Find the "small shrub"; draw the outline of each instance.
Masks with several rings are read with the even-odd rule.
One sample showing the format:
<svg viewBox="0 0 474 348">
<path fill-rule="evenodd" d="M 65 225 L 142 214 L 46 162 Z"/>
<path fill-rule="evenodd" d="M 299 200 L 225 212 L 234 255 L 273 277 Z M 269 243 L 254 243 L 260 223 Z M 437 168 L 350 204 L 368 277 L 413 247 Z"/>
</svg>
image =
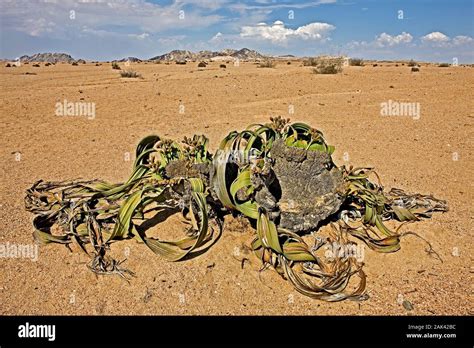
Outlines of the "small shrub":
<svg viewBox="0 0 474 348">
<path fill-rule="evenodd" d="M 35 67 L 40 67 L 40 65 L 36 63 L 31 66 Z"/>
<path fill-rule="evenodd" d="M 364 66 L 364 62 L 363 59 L 357 58 L 351 58 L 349 61 L 349 65 L 352 66 Z"/>
<path fill-rule="evenodd" d="M 438 65 L 440 66 L 438 67 L 448 67 L 451 65 L 447 63 L 442 63 Z"/>
<path fill-rule="evenodd" d="M 132 70 L 127 70 L 129 71 L 121 71 L 120 74 L 122 78 L 140 78 L 141 76 L 140 74 Z"/>
<path fill-rule="evenodd" d="M 96 63 L 95 66 L 101 66 L 103 64 Z"/>
<path fill-rule="evenodd" d="M 302 62 L 304 66 L 312 66 L 316 68 L 313 69 L 313 73 L 320 74 L 334 74 L 342 72 L 342 67 L 345 60 L 341 57 L 314 57 Z"/>
<path fill-rule="evenodd" d="M 225 64 L 220 64 L 219 68 L 220 66 L 220 68 L 224 68 L 225 70 L 226 66 Z"/>
<path fill-rule="evenodd" d="M 112 69 L 118 70 L 122 70 L 121 69 L 117 62 L 112 62 L 111 67 L 112 65 Z"/>
<path fill-rule="evenodd" d="M 303 61 L 303 66 L 312 66 L 316 67 L 318 64 L 319 60 L 316 58 L 310 58 L 307 60 Z"/>
<path fill-rule="evenodd" d="M 46 65 L 44 66 L 50 66 L 52 64 L 48 62 L 44 64 Z"/>
<path fill-rule="evenodd" d="M 316 68 L 313 69 L 313 72 L 317 74 L 336 74 L 342 72 L 342 60 L 338 59 L 330 59 L 326 60 L 320 60 Z"/>
<path fill-rule="evenodd" d="M 271 60 L 268 59 L 268 60 L 263 61 L 258 64 L 258 67 L 261 68 L 273 68 L 275 67 L 275 63 Z"/>
<path fill-rule="evenodd" d="M 74 62 L 70 65 L 74 66 L 78 66 L 78 63 L 76 62 Z"/>
<path fill-rule="evenodd" d="M 289 61 L 288 60 L 287 65 L 291 65 L 291 62 Z"/>
<path fill-rule="evenodd" d="M 11 67 L 11 65 L 12 64 L 8 63 L 4 66 L 7 67 Z"/>
<path fill-rule="evenodd" d="M 409 66 L 407 67 L 416 67 L 417 65 L 417 63 L 415 61 L 411 60 L 410 61 L 407 65 Z"/>
<path fill-rule="evenodd" d="M 413 72 L 418 72 L 421 70 L 417 67 L 412 67 L 411 70 Z"/>
<path fill-rule="evenodd" d="M 377 67 L 379 65 L 377 64 L 373 64 L 373 67 Z"/>
<path fill-rule="evenodd" d="M 186 65 L 186 61 L 176 61 L 175 63 L 178 65 Z"/>
<path fill-rule="evenodd" d="M 198 67 L 200 68 L 204 68 L 208 65 L 206 63 L 201 61 L 202 62 L 198 63 Z"/>
</svg>

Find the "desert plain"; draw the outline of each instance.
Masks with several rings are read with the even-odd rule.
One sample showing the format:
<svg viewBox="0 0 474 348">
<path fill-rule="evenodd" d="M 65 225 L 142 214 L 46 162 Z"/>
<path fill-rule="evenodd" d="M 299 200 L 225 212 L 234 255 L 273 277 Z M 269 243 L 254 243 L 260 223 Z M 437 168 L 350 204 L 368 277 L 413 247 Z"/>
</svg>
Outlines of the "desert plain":
<svg viewBox="0 0 474 348">
<path fill-rule="evenodd" d="M 36 180 L 97 179 L 118 182 L 127 180 L 134 158 L 134 148 L 142 137 L 151 134 L 177 139 L 197 133 L 209 137 L 212 151 L 229 131 L 244 129 L 248 124 L 268 122 L 270 116 L 281 116 L 308 123 L 323 132 L 328 143 L 336 147 L 333 159 L 337 165 L 374 166 L 387 189 L 398 187 L 408 191 L 433 195 L 448 202 L 449 211 L 410 225 L 407 229 L 415 231 L 430 242 L 442 261 L 430 256 L 420 238 L 403 238 L 401 251 L 390 254 L 379 254 L 365 247 L 364 259 L 369 299 L 362 302 L 347 301 L 327 303 L 303 296 L 271 269 L 260 272 L 261 262 L 247 250 L 255 233 L 243 218 L 227 217 L 223 234 L 218 242 L 204 254 L 184 262 L 169 263 L 132 239 L 111 245 L 112 253 L 119 258 L 126 258 L 125 265 L 137 274 L 129 283 L 117 276 L 97 276 L 86 267 L 89 257 L 73 248 L 74 253 L 60 245 L 39 246 L 37 259 L 0 257 L 0 314 L 15 315 L 145 314 L 186 315 L 206 314 L 237 315 L 473 315 L 473 241 L 474 113 L 473 108 L 474 68 L 466 66 L 446 67 L 421 63 L 420 72 L 414 72 L 406 65 L 385 62 L 357 67 L 345 67 L 341 74 L 320 76 L 296 59 L 289 64 L 283 60 L 273 68 L 260 68 L 252 62 L 230 63 L 224 70 L 216 61 L 201 69 L 193 61 L 186 64 L 120 63 L 122 69 L 134 69 L 142 78 L 124 78 L 107 63 L 39 65 L 25 64 L 15 67 L 0 66 L 1 128 L 0 244 L 33 245 L 31 214 L 24 209 L 24 193 Z M 381 116 L 381 104 L 391 101 L 420 103 L 420 116 Z M 94 103 L 95 117 L 56 115 L 56 105 L 65 101 Z M 175 216 L 156 227 L 155 233 L 173 233 L 183 228 Z M 412 309 L 404 307 L 401 300 L 410 301 Z"/>
</svg>

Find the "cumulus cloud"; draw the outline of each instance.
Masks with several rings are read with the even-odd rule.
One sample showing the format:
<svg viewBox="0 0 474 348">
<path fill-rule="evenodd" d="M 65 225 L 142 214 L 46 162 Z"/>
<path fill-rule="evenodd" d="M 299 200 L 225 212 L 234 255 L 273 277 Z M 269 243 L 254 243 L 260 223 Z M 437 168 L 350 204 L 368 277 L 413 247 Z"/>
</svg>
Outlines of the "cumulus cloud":
<svg viewBox="0 0 474 348">
<path fill-rule="evenodd" d="M 263 22 L 258 24 L 255 26 L 243 26 L 241 29 L 240 36 L 244 38 L 247 37 L 268 40 L 272 41 L 274 43 L 285 43 L 291 39 L 297 39 L 310 40 L 323 41 L 328 39 L 328 34 L 336 28 L 333 25 L 326 23 L 315 22 L 293 29 L 286 27 L 282 21 L 275 21 L 273 24 L 269 25 Z"/>
<path fill-rule="evenodd" d="M 391 47 L 396 45 L 409 43 L 413 41 L 413 37 L 411 34 L 404 32 L 398 35 L 394 36 L 388 34 L 384 32 L 384 33 L 380 34 L 375 40 L 375 44 L 380 47 Z"/>
<path fill-rule="evenodd" d="M 461 35 L 451 38 L 440 32 L 433 32 L 421 37 L 419 41 L 415 42 L 413 37 L 410 33 L 404 32 L 398 35 L 391 35 L 384 32 L 378 35 L 374 40 L 369 42 L 365 41 L 352 41 L 347 44 L 347 47 L 351 49 L 356 48 L 388 48 L 404 44 L 410 44 L 414 47 L 420 47 L 419 43 L 421 42 L 421 46 L 444 47 L 464 46 L 474 43 L 474 39 L 472 37 Z"/>
<path fill-rule="evenodd" d="M 440 32 L 433 32 L 421 37 L 421 40 L 424 42 L 431 42 L 438 43 L 447 42 L 451 39 L 448 36 Z"/>
<path fill-rule="evenodd" d="M 474 39 L 468 36 L 465 36 L 461 35 L 453 38 L 452 43 L 455 45 L 462 45 L 466 44 L 471 43 L 474 41 Z"/>
<path fill-rule="evenodd" d="M 436 47 L 446 47 L 463 46 L 472 44 L 474 40 L 472 37 L 461 35 L 456 36 L 452 38 L 440 32 L 433 32 L 421 37 L 422 43 L 430 45 Z"/>
<path fill-rule="evenodd" d="M 210 40 L 210 42 L 217 43 L 218 43 L 222 42 L 223 38 L 223 34 L 220 32 L 216 33 Z"/>
</svg>

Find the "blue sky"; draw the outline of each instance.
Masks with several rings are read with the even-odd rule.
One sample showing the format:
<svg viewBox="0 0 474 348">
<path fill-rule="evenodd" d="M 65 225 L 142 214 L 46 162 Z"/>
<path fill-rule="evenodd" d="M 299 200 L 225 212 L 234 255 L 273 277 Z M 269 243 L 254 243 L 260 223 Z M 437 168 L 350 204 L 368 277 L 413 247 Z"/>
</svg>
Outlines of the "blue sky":
<svg viewBox="0 0 474 348">
<path fill-rule="evenodd" d="M 474 63 L 474 1 L 464 0 L 359 0 L 280 1 L 268 0 L 240 1 L 228 0 L 147 0 L 1 0 L 0 5 L 1 47 L 0 57 L 13 59 L 24 54 L 31 54 L 39 52 L 66 52 L 77 58 L 108 60 L 132 56 L 146 59 L 173 49 L 204 50 L 247 47 L 268 54 L 291 54 L 305 56 L 324 54 L 344 54 L 355 57 L 381 59 L 409 59 L 452 62 L 455 57 L 461 63 Z"/>
</svg>

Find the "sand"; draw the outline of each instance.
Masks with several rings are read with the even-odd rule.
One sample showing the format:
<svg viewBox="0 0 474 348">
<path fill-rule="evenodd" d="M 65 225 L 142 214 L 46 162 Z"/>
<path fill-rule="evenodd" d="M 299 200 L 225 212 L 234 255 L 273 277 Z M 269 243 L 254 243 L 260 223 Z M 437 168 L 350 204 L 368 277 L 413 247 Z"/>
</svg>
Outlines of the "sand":
<svg viewBox="0 0 474 348">
<path fill-rule="evenodd" d="M 473 184 L 473 106 L 474 68 L 422 66 L 420 73 L 412 73 L 409 67 L 384 63 L 380 66 L 348 67 L 340 75 L 316 75 L 298 61 L 279 63 L 275 69 L 259 68 L 251 62 L 220 69 L 218 61 L 199 71 L 195 62 L 184 65 L 132 63 L 130 67 L 142 74 L 143 79 L 123 79 L 107 63 L 73 66 L 66 64 L 36 68 L 31 64 L 12 68 L 0 67 L 1 95 L 1 131 L 0 244 L 32 244 L 32 215 L 24 210 L 23 194 L 37 179 L 52 180 L 100 178 L 115 182 L 126 180 L 130 171 L 135 146 L 143 136 L 154 133 L 178 139 L 199 132 L 210 137 L 212 151 L 229 131 L 241 129 L 250 123 L 267 121 L 270 116 L 280 115 L 308 123 L 323 131 L 328 142 L 336 146 L 334 158 L 337 165 L 375 166 L 387 190 L 394 186 L 413 192 L 431 194 L 448 201 L 450 211 L 408 227 L 431 242 L 443 262 L 427 255 L 425 243 L 414 237 L 403 238 L 401 251 L 391 254 L 378 254 L 365 247 L 365 261 L 370 299 L 364 302 L 327 303 L 302 296 L 273 270 L 260 272 L 260 261 L 246 251 L 254 233 L 244 221 L 229 217 L 222 238 L 206 254 L 185 262 L 169 263 L 156 256 L 143 245 L 128 241 L 112 244 L 112 254 L 120 258 L 129 255 L 125 265 L 137 273 L 130 284 L 116 276 L 97 277 L 87 269 L 88 256 L 54 244 L 40 247 L 37 262 L 27 258 L 0 258 L 0 314 L 174 314 L 363 315 L 410 315 L 473 314 Z M 421 117 L 417 120 L 407 116 L 380 116 L 381 104 L 389 100 L 421 103 Z M 94 120 L 83 116 L 57 116 L 55 104 L 66 100 L 70 102 L 94 102 L 96 107 Z M 164 231 L 182 228 L 176 218 L 170 218 L 158 228 Z M 403 299 L 414 305 L 412 311 L 401 305 Z M 249 259 L 242 269 L 240 260 L 243 256 Z"/>
</svg>

